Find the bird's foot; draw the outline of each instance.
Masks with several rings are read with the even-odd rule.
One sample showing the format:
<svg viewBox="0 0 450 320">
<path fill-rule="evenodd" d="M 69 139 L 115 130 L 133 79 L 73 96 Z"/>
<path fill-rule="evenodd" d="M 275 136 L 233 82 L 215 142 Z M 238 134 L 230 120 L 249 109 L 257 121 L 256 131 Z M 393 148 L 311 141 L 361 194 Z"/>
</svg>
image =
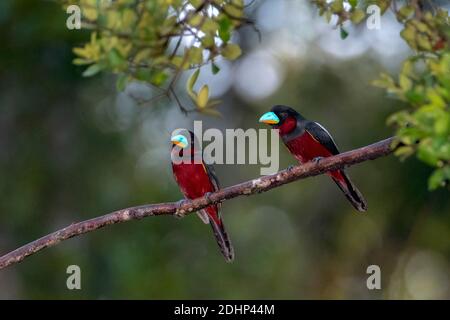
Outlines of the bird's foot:
<svg viewBox="0 0 450 320">
<path fill-rule="evenodd" d="M 212 202 L 211 198 L 210 198 L 212 194 L 212 192 L 208 192 L 204 194 L 204 197 L 209 201 L 207 202 Z"/>
<path fill-rule="evenodd" d="M 186 199 L 182 199 L 176 203 L 176 210 L 174 214 L 175 217 L 180 219 L 186 216 L 186 210 L 182 209 L 181 209 L 184 204 L 186 201 Z"/>
<path fill-rule="evenodd" d="M 317 164 L 324 158 L 320 156 L 318 157 L 316 157 L 311 160 L 316 164 Z"/>
</svg>

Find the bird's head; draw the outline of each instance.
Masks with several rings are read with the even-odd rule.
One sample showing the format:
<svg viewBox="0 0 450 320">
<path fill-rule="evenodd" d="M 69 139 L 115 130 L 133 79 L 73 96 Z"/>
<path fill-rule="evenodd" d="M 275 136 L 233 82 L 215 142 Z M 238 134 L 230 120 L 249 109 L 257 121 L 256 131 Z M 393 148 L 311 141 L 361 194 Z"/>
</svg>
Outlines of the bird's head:
<svg viewBox="0 0 450 320">
<path fill-rule="evenodd" d="M 189 146 L 189 141 L 185 135 L 179 134 L 177 135 L 176 135 L 171 138 L 171 143 L 172 141 L 173 146 L 177 146 L 183 148 L 183 149 Z"/>
<path fill-rule="evenodd" d="M 185 129 L 181 129 L 175 131 L 171 137 L 172 149 L 171 153 L 172 161 L 176 161 L 180 160 L 185 161 L 196 161 L 202 157 L 202 151 L 201 146 L 199 141 L 192 131 Z"/>
<path fill-rule="evenodd" d="M 179 129 L 174 132 L 171 139 L 172 145 L 172 147 L 178 146 L 182 149 L 189 149 L 189 148 L 193 150 L 201 150 L 201 148 L 199 140 L 193 132 L 189 130 L 185 129 Z"/>
<path fill-rule="evenodd" d="M 299 113 L 293 109 L 287 106 L 277 105 L 272 107 L 270 112 L 263 114 L 259 120 L 259 122 L 271 125 L 275 128 L 288 132 L 292 131 L 296 126 L 298 119 L 303 119 Z"/>
</svg>

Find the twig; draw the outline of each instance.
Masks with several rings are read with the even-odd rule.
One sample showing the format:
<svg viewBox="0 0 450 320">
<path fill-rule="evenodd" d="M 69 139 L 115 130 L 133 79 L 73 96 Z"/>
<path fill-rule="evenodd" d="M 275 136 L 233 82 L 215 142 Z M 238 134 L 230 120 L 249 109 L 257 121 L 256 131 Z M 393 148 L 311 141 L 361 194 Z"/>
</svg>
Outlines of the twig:
<svg viewBox="0 0 450 320">
<path fill-rule="evenodd" d="M 321 159 L 317 162 L 313 161 L 281 171 L 275 174 L 261 177 L 222 189 L 207 196 L 191 200 L 177 202 L 154 204 L 132 207 L 120 210 L 88 220 L 72 224 L 66 227 L 25 245 L 0 257 L 0 269 L 22 261 L 27 257 L 46 248 L 54 246 L 63 241 L 107 226 L 132 220 L 136 220 L 151 216 L 166 215 L 183 216 L 201 209 L 213 204 L 244 195 L 250 195 L 263 192 L 297 180 L 321 174 L 325 172 L 343 168 L 362 162 L 375 159 L 393 153 L 392 143 L 395 138 L 389 138 L 379 142 L 334 156 Z"/>
<path fill-rule="evenodd" d="M 164 97 L 168 97 L 168 92 L 164 91 L 151 97 L 147 99 L 143 98 L 137 96 L 132 93 L 128 93 L 128 96 L 135 101 L 137 105 L 142 106 L 146 105 L 150 105 L 155 102 L 163 98 Z"/>
<path fill-rule="evenodd" d="M 188 109 L 183 106 L 176 93 L 172 86 L 171 88 L 170 86 L 169 91 L 171 93 L 175 100 L 180 110 L 182 111 L 184 115 L 187 115 L 189 111 Z"/>
<path fill-rule="evenodd" d="M 420 0 L 411 0 L 411 6 L 413 6 L 415 10 L 415 17 L 420 20 L 421 20 L 423 15 L 422 12 L 422 2 L 421 4 Z"/>
</svg>

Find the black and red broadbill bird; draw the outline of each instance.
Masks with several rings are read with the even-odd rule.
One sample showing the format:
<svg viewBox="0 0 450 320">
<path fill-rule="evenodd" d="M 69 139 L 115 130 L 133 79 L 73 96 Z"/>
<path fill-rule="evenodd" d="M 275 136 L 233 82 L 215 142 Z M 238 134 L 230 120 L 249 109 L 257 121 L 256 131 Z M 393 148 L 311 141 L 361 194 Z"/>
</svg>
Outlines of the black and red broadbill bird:
<svg viewBox="0 0 450 320">
<path fill-rule="evenodd" d="M 288 149 L 300 163 L 305 163 L 309 161 L 340 154 L 330 133 L 319 123 L 307 120 L 296 111 L 289 107 L 281 105 L 277 105 L 272 107 L 271 111 L 264 114 L 258 121 L 268 124 L 279 130 L 279 134 Z M 327 173 L 340 188 L 356 210 L 364 213 L 367 209 L 367 204 L 360 192 L 352 182 L 344 170 L 335 170 Z"/>
<path fill-rule="evenodd" d="M 188 137 L 182 134 L 176 135 L 171 138 L 172 143 L 171 160 L 174 177 L 186 199 L 194 199 L 219 190 L 219 182 L 212 166 L 204 163 L 201 150 L 197 150 L 198 143 L 193 132 L 186 130 L 190 137 Z M 224 226 L 223 220 L 221 216 L 221 204 L 219 203 L 207 207 L 197 212 L 198 215 L 205 224 L 210 224 L 212 228 L 215 238 L 226 261 L 231 263 L 234 259 L 234 250 Z M 184 158 L 184 162 L 179 160 Z"/>
</svg>

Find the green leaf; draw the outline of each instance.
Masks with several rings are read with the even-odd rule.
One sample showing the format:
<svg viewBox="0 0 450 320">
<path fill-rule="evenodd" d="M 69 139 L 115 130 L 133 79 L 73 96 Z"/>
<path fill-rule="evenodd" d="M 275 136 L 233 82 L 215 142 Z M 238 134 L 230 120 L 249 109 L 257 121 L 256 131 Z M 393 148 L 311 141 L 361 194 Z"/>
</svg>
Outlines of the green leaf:
<svg viewBox="0 0 450 320">
<path fill-rule="evenodd" d="M 231 36 L 231 31 L 232 23 L 230 19 L 226 16 L 223 16 L 219 21 L 219 29 L 218 34 L 222 41 L 227 42 L 230 40 Z"/>
<path fill-rule="evenodd" d="M 337 14 L 343 11 L 344 9 L 343 4 L 343 0 L 335 0 L 331 3 L 330 8 L 332 11 L 332 12 Z"/>
<path fill-rule="evenodd" d="M 430 30 L 427 24 L 419 21 L 420 20 L 411 20 L 411 22 L 417 29 L 418 30 L 423 33 L 429 33 Z"/>
<path fill-rule="evenodd" d="M 427 97 L 432 105 L 438 108 L 444 108 L 446 107 L 446 103 L 444 99 L 439 95 L 437 91 L 431 88 L 430 87 L 427 91 Z"/>
<path fill-rule="evenodd" d="M 414 7 L 409 5 L 406 5 L 402 7 L 398 10 L 397 16 L 400 21 L 406 20 L 408 18 L 414 13 Z"/>
<path fill-rule="evenodd" d="M 122 22 L 123 28 L 129 28 L 133 26 L 137 19 L 137 16 L 135 12 L 131 9 L 126 8 L 122 13 Z"/>
<path fill-rule="evenodd" d="M 151 53 L 151 49 L 147 48 L 144 49 L 139 51 L 134 57 L 134 62 L 137 64 L 144 60 L 148 59 L 150 57 Z"/>
<path fill-rule="evenodd" d="M 396 85 L 395 82 L 392 77 L 385 73 L 381 73 L 380 76 L 380 78 L 372 81 L 372 85 L 376 86 L 377 87 L 388 89 L 389 88 L 395 88 Z"/>
<path fill-rule="evenodd" d="M 409 124 L 413 122 L 413 117 L 406 111 L 399 111 L 389 116 L 386 121 L 387 125 L 391 125 L 396 124 L 403 127 L 404 125 L 405 127 Z"/>
<path fill-rule="evenodd" d="M 436 121 L 434 125 L 434 130 L 437 135 L 446 136 L 450 133 L 450 115 L 448 114 L 443 114 L 443 115 L 439 117 Z"/>
<path fill-rule="evenodd" d="M 180 56 L 174 56 L 171 60 L 172 63 L 175 67 L 180 68 L 185 67 L 183 66 L 182 65 L 184 61 L 184 58 Z"/>
<path fill-rule="evenodd" d="M 151 70 L 146 68 L 141 68 L 135 71 L 134 76 L 137 80 L 146 82 L 150 82 L 152 78 L 153 74 Z"/>
<path fill-rule="evenodd" d="M 415 39 L 416 35 L 416 29 L 410 25 L 406 25 L 405 29 L 403 29 L 400 33 L 401 37 L 414 49 L 416 48 L 416 43 Z"/>
<path fill-rule="evenodd" d="M 433 139 L 433 147 L 436 153 L 436 156 L 441 160 L 438 164 L 438 166 L 442 166 L 444 164 L 444 160 L 447 164 L 448 163 L 450 159 L 450 141 L 447 136 L 438 136 Z"/>
<path fill-rule="evenodd" d="M 391 3 L 391 0 L 378 0 L 374 1 L 372 0 L 369 2 L 370 1 L 366 1 L 370 3 L 370 2 L 374 3 L 379 6 L 381 10 L 381 14 L 384 14 L 389 7 Z"/>
<path fill-rule="evenodd" d="M 418 45 L 420 49 L 427 51 L 431 51 L 432 49 L 432 47 L 431 42 L 428 36 L 421 34 L 417 34 L 416 39 Z"/>
<path fill-rule="evenodd" d="M 349 33 L 341 26 L 340 29 L 340 35 L 341 39 L 346 39 L 348 37 Z"/>
<path fill-rule="evenodd" d="M 159 87 L 165 83 L 168 78 L 168 74 L 163 70 L 155 72 L 153 72 L 152 75 L 150 82 L 154 85 Z"/>
<path fill-rule="evenodd" d="M 424 102 L 425 98 L 425 96 L 422 92 L 412 89 L 414 90 L 407 91 L 405 94 L 405 96 L 410 103 L 414 105 L 419 105 Z"/>
<path fill-rule="evenodd" d="M 114 48 L 108 52 L 108 60 L 112 68 L 119 68 L 125 65 L 126 61 L 125 60 L 118 50 L 115 48 Z"/>
<path fill-rule="evenodd" d="M 209 18 L 205 17 L 204 19 L 200 30 L 207 34 L 214 34 L 218 31 L 219 27 L 218 23 L 214 20 L 211 18 Z"/>
<path fill-rule="evenodd" d="M 405 61 L 404 62 L 402 66 L 401 73 L 405 75 L 406 76 L 413 76 L 414 66 L 413 61 L 412 61 L 409 59 Z"/>
<path fill-rule="evenodd" d="M 432 142 L 430 138 L 426 139 L 424 139 L 419 145 L 417 152 L 417 157 L 422 161 L 432 166 L 437 166 L 439 159 L 433 147 L 431 142 Z"/>
<path fill-rule="evenodd" d="M 195 47 L 191 47 L 189 50 L 189 60 L 190 64 L 193 64 L 197 65 L 202 63 L 203 61 L 203 52 L 202 48 Z"/>
<path fill-rule="evenodd" d="M 198 93 L 196 101 L 196 103 L 199 109 L 202 109 L 206 107 L 208 103 L 209 97 L 209 89 L 207 85 L 204 85 L 200 90 Z"/>
<path fill-rule="evenodd" d="M 204 48 L 209 48 L 214 46 L 215 45 L 214 36 L 212 35 L 208 35 L 208 34 L 204 36 L 201 41 Z"/>
<path fill-rule="evenodd" d="M 187 90 L 189 91 L 193 91 L 193 88 L 197 80 L 200 73 L 200 69 L 198 69 L 194 71 L 189 78 L 187 84 Z"/>
<path fill-rule="evenodd" d="M 128 79 L 128 76 L 125 74 L 119 74 L 116 81 L 116 89 L 120 92 L 124 91 L 126 87 Z"/>
<path fill-rule="evenodd" d="M 102 69 L 99 64 L 94 64 L 90 66 L 81 74 L 85 77 L 89 77 L 93 76 L 102 70 Z"/>
<path fill-rule="evenodd" d="M 413 145 L 417 143 L 419 141 L 427 136 L 427 133 L 419 128 L 420 127 L 411 126 L 405 125 L 407 126 L 402 127 L 397 131 L 397 135 L 401 142 L 406 145 Z"/>
<path fill-rule="evenodd" d="M 400 158 L 401 160 L 405 160 L 405 159 L 413 154 L 414 154 L 414 149 L 410 146 L 402 146 L 398 148 L 397 149 L 394 154 Z"/>
<path fill-rule="evenodd" d="M 355 8 L 357 6 L 358 2 L 358 0 L 350 0 L 348 1 L 352 8 Z"/>
<path fill-rule="evenodd" d="M 203 3 L 203 1 L 201 0 L 189 0 L 189 1 L 194 8 L 196 9 L 200 7 Z"/>
<path fill-rule="evenodd" d="M 218 73 L 219 73 L 220 69 L 213 61 L 211 65 L 212 72 L 214 75 Z"/>
<path fill-rule="evenodd" d="M 197 80 L 200 73 L 200 69 L 198 69 L 192 73 L 187 82 L 186 87 L 187 92 L 191 98 L 195 101 L 197 99 L 197 95 L 194 93 L 193 88 Z"/>
<path fill-rule="evenodd" d="M 444 187 L 448 182 L 450 178 L 450 167 L 447 166 L 447 167 L 436 169 L 429 178 L 428 182 L 428 186 L 429 190 L 434 190 L 438 188 L 439 187 Z"/>
<path fill-rule="evenodd" d="M 237 18 L 239 18 L 243 16 L 243 6 L 240 6 L 232 4 L 225 4 L 224 8 L 223 6 L 224 13 L 236 19 Z"/>
<path fill-rule="evenodd" d="M 83 59 L 79 58 L 75 58 L 73 61 L 73 64 L 78 65 L 87 65 L 93 63 L 93 61 L 91 60 Z"/>
<path fill-rule="evenodd" d="M 199 26 L 203 19 L 203 15 L 197 13 L 193 15 L 188 21 L 189 24 L 195 27 Z"/>
<path fill-rule="evenodd" d="M 399 140 L 396 136 L 390 145 L 391 149 L 396 149 L 401 143 L 400 138 Z"/>
<path fill-rule="evenodd" d="M 365 17 L 365 12 L 363 10 L 359 9 L 355 9 L 351 14 L 351 21 L 355 24 L 359 24 Z"/>
<path fill-rule="evenodd" d="M 220 100 L 215 99 L 217 100 L 209 100 L 207 107 L 208 108 L 212 108 L 222 103 L 222 101 Z"/>
<path fill-rule="evenodd" d="M 334 14 L 330 11 L 328 9 L 325 13 L 325 18 L 328 24 L 329 22 L 330 24 L 331 19 L 333 15 Z"/>
<path fill-rule="evenodd" d="M 402 90 L 403 89 L 404 91 L 408 91 L 412 88 L 413 84 L 413 83 L 409 77 L 403 74 L 400 74 L 399 77 L 399 84 Z"/>
<path fill-rule="evenodd" d="M 237 44 L 233 44 L 232 43 L 228 44 L 223 48 L 221 52 L 222 56 L 228 59 L 229 60 L 234 60 L 238 58 L 241 54 L 242 53 L 240 48 Z"/>
</svg>

